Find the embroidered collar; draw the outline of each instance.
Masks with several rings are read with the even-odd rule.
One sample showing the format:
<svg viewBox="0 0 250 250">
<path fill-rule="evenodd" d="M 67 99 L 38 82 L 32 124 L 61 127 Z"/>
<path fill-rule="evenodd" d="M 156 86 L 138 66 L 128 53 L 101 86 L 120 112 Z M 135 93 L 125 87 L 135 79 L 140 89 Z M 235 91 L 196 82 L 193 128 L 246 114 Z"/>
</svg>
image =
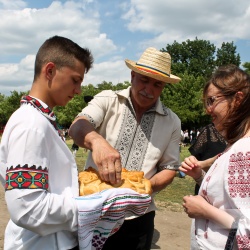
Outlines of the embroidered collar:
<svg viewBox="0 0 250 250">
<path fill-rule="evenodd" d="M 61 135 L 59 131 L 59 129 L 56 122 L 56 117 L 54 113 L 47 105 L 43 105 L 41 101 L 31 96 L 27 95 L 28 96 L 23 96 L 20 102 L 22 106 L 24 104 L 29 104 L 31 105 L 38 110 L 41 114 L 47 118 L 58 132 L 61 137 Z"/>
</svg>

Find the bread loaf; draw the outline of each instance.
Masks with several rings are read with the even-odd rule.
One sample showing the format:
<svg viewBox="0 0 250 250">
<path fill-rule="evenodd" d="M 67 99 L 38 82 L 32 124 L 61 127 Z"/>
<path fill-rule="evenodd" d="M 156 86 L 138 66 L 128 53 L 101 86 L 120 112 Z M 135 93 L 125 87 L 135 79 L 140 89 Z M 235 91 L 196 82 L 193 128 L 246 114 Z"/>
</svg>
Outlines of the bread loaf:
<svg viewBox="0 0 250 250">
<path fill-rule="evenodd" d="M 124 168 L 122 169 L 121 178 L 122 182 L 118 185 L 112 185 L 101 180 L 97 170 L 91 167 L 88 168 L 88 169 L 79 173 L 79 178 L 78 176 L 79 184 L 79 188 L 80 196 L 83 196 L 91 194 L 102 191 L 103 190 L 113 188 L 129 188 L 141 194 L 150 194 L 152 193 L 152 189 L 150 181 L 148 179 L 144 178 L 144 172 L 140 171 L 129 171 Z"/>
</svg>

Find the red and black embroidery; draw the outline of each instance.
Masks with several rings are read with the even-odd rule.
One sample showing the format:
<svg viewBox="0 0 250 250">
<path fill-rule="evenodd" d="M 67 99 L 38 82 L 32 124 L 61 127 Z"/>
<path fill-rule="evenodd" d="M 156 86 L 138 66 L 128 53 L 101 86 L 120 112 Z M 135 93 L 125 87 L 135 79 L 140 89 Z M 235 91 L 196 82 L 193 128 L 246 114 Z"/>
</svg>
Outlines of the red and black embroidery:
<svg viewBox="0 0 250 250">
<path fill-rule="evenodd" d="M 49 107 L 45 108 L 43 106 L 38 100 L 30 96 L 23 96 L 20 102 L 22 104 L 29 104 L 31 105 L 44 115 L 47 118 L 57 131 L 60 137 L 62 138 L 62 135 L 59 129 L 56 121 L 56 117 L 54 113 Z"/>
<path fill-rule="evenodd" d="M 14 189 L 39 189 L 48 190 L 48 168 L 42 169 L 42 167 L 37 167 L 34 165 L 30 167 L 26 164 L 23 166 L 18 165 L 14 168 L 13 166 L 6 170 L 6 180 L 5 189 L 6 191 Z"/>
</svg>

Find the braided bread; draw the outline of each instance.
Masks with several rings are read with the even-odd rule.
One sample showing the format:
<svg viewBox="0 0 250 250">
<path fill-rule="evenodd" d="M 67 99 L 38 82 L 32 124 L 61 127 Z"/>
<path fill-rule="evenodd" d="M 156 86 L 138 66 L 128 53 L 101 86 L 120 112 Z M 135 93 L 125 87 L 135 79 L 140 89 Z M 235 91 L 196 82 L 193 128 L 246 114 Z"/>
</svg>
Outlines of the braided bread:
<svg viewBox="0 0 250 250">
<path fill-rule="evenodd" d="M 124 168 L 122 168 L 121 178 L 122 182 L 118 185 L 112 185 L 108 183 L 101 180 L 98 171 L 91 167 L 88 168 L 88 169 L 79 173 L 79 177 L 78 178 L 79 182 L 79 186 L 80 196 L 83 196 L 91 194 L 102 191 L 103 190 L 113 188 L 129 188 L 141 194 L 150 194 L 152 193 L 152 189 L 150 181 L 148 179 L 144 178 L 144 172 L 140 171 L 129 171 Z"/>
</svg>

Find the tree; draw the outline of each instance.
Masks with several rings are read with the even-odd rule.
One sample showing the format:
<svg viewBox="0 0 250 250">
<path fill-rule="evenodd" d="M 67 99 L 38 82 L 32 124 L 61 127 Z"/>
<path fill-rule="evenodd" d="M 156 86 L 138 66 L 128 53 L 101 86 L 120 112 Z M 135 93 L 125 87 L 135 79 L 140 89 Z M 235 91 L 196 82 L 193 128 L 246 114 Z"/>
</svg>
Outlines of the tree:
<svg viewBox="0 0 250 250">
<path fill-rule="evenodd" d="M 90 84 L 91 85 L 83 86 L 81 88 L 81 94 L 76 96 L 69 102 L 68 102 L 66 106 L 62 107 L 63 106 L 58 106 L 54 108 L 54 112 L 57 118 L 57 121 L 60 127 L 68 128 L 77 115 L 86 105 L 84 98 L 85 95 L 89 95 L 94 96 L 97 92 L 94 86 Z"/>
<path fill-rule="evenodd" d="M 207 77 L 211 74 L 215 66 L 214 54 L 216 49 L 216 47 L 208 41 L 204 40 L 200 40 L 196 39 L 192 41 L 190 40 L 180 43 L 174 42 L 172 45 L 168 44 L 165 49 L 161 49 L 161 51 L 168 52 L 171 56 L 172 61 L 171 70 L 173 74 L 184 74 L 185 72 L 190 75 Z"/>
<path fill-rule="evenodd" d="M 250 62 L 245 62 L 245 64 L 244 62 L 242 66 L 244 67 L 244 71 L 249 74 L 250 74 Z"/>
<path fill-rule="evenodd" d="M 1 95 L 0 102 L 0 111 L 1 124 L 6 124 L 11 115 L 14 111 L 20 107 L 20 101 L 23 95 L 27 95 L 27 92 L 22 92 L 12 91 L 10 96 L 6 97 L 3 97 L 3 95 Z"/>
<path fill-rule="evenodd" d="M 211 118 L 205 114 L 201 98 L 202 94 L 202 90 L 201 86 L 205 83 L 203 77 L 196 77 L 185 72 L 184 74 L 180 76 L 182 80 L 176 84 L 167 84 L 162 94 L 161 98 L 164 104 L 176 113 L 180 118 L 182 122 L 182 127 L 187 128 L 199 127 L 204 125 L 208 123 Z"/>
<path fill-rule="evenodd" d="M 7 108 L 6 105 L 6 97 L 4 95 L 0 94 L 0 127 L 1 127 L 6 124 L 7 120 L 6 109 Z"/>
<path fill-rule="evenodd" d="M 214 70 L 219 66 L 223 64 L 227 64 L 231 63 L 239 66 L 240 62 L 240 56 L 236 52 L 236 46 L 234 46 L 233 42 L 229 43 L 222 43 L 221 48 L 217 49 L 215 45 L 206 40 L 200 40 L 196 38 L 194 41 L 188 40 L 181 43 L 174 41 L 173 45 L 167 44 L 166 48 L 161 49 L 161 51 L 167 51 L 171 56 L 171 64 L 172 73 L 182 78 L 181 82 L 171 87 L 167 87 L 163 96 L 163 102 L 179 115 L 184 127 L 187 128 L 199 127 L 205 125 L 210 122 L 210 118 L 205 114 L 201 100 L 201 96 L 204 84 L 211 75 Z M 215 51 L 217 53 L 215 59 Z"/>
<path fill-rule="evenodd" d="M 219 66 L 230 64 L 235 64 L 233 65 L 239 66 L 241 62 L 240 57 L 240 55 L 236 53 L 236 47 L 232 41 L 231 43 L 227 42 L 228 43 L 223 42 L 220 49 L 217 49 L 217 54 L 216 65 Z"/>
<path fill-rule="evenodd" d="M 64 107 L 55 107 L 54 110 L 55 115 L 56 113 L 58 123 L 60 127 L 68 128 L 77 115 L 87 104 L 84 100 L 84 96 L 95 96 L 95 95 L 103 90 L 109 90 L 107 89 L 116 90 L 120 90 L 128 87 L 130 84 L 129 82 L 125 82 L 124 84 L 120 83 L 116 85 L 114 85 L 110 82 L 103 81 L 102 83 L 97 85 L 97 87 L 96 87 L 91 84 L 84 86 L 82 86 L 81 90 L 82 90 L 80 95 L 76 96 Z"/>
</svg>

